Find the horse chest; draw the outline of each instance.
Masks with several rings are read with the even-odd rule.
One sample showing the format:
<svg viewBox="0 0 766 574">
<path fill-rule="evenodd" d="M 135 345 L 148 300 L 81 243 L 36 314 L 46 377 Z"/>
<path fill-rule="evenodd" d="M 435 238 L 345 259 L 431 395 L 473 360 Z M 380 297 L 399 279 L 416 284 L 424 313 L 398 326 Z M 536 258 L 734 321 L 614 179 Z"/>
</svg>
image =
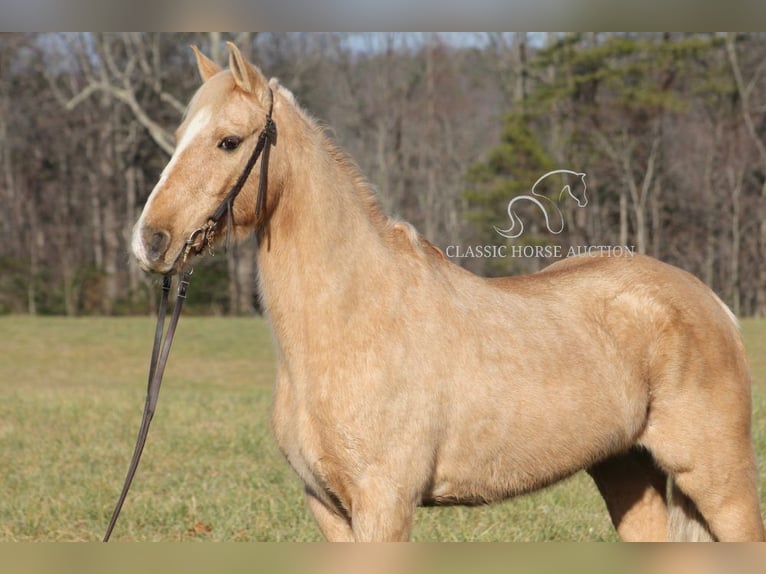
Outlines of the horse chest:
<svg viewBox="0 0 766 574">
<path fill-rule="evenodd" d="M 304 482 L 308 490 L 330 502 L 334 500 L 345 500 L 348 484 L 340 470 L 346 463 L 341 451 L 335 447 L 339 444 L 338 435 L 338 427 L 332 423 L 332 419 L 324 418 L 316 410 L 311 408 L 284 380 L 277 383 L 272 414 L 272 422 L 277 444 L 290 465 Z"/>
</svg>

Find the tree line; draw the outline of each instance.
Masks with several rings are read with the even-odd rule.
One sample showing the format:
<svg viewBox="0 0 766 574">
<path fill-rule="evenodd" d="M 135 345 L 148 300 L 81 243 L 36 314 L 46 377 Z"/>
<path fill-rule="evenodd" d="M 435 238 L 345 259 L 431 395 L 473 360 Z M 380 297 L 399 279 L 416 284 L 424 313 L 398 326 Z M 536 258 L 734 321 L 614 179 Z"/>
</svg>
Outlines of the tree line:
<svg viewBox="0 0 766 574">
<path fill-rule="evenodd" d="M 277 76 L 309 111 L 327 125 L 372 182 L 386 211 L 409 221 L 460 264 L 485 275 L 532 272 L 553 261 L 544 257 L 468 257 L 454 246 L 498 246 L 555 245 L 560 249 L 533 249 L 532 253 L 567 252 L 571 246 L 624 245 L 687 269 L 713 288 L 740 315 L 766 315 L 766 37 L 762 34 L 613 33 L 545 34 L 501 33 L 473 34 L 145 33 L 0 34 L 0 312 L 80 315 L 146 313 L 153 309 L 157 280 L 140 272 L 128 251 L 133 224 L 173 149 L 173 134 L 199 81 L 189 44 L 195 44 L 221 64 L 225 64 L 225 40 L 232 40 L 270 76 Z M 247 243 L 199 263 L 190 308 L 199 313 L 249 314 L 257 310 L 254 245 Z M 559 168 L 586 173 L 588 204 L 581 208 L 573 200 L 559 203 L 566 227 L 559 236 L 549 233 L 537 207 L 520 212 L 528 227 L 522 237 L 507 240 L 494 230 L 508 223 L 506 208 L 512 198 L 526 193 L 542 174 Z M 560 199 L 561 185 L 549 185 L 542 191 L 552 199 Z"/>
</svg>

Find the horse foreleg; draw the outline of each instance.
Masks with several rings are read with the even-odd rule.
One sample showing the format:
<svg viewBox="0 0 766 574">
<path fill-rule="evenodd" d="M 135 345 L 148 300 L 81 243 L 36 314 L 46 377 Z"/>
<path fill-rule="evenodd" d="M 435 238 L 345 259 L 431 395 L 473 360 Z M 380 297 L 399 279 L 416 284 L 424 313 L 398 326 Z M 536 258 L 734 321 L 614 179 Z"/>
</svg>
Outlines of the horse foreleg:
<svg viewBox="0 0 766 574">
<path fill-rule="evenodd" d="M 306 499 L 310 510 L 322 533 L 327 540 L 331 542 L 350 542 L 354 541 L 354 535 L 352 531 L 349 519 L 335 509 L 330 507 L 307 489 L 306 492 Z"/>
<path fill-rule="evenodd" d="M 374 542 L 405 541 L 409 540 L 415 506 L 415 501 L 407 495 L 392 488 L 391 484 L 381 480 L 367 481 L 362 490 L 358 490 L 352 501 L 352 516 L 351 521 L 354 539 L 359 542 Z"/>
</svg>

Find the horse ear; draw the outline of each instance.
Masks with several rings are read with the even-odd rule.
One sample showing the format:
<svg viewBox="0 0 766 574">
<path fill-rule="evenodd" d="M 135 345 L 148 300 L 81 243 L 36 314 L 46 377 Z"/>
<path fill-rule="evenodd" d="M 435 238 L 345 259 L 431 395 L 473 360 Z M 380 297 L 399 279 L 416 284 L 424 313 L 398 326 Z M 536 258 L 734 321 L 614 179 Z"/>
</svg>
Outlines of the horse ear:
<svg viewBox="0 0 766 574">
<path fill-rule="evenodd" d="M 199 73 L 204 83 L 205 82 L 214 75 L 221 71 L 221 69 L 217 64 L 207 57 L 198 49 L 196 45 L 192 45 L 191 48 L 195 55 Z"/>
<path fill-rule="evenodd" d="M 231 42 L 227 42 L 229 53 L 229 65 L 233 75 L 235 82 L 239 88 L 246 92 L 255 94 L 268 84 L 268 82 L 264 75 L 256 68 L 247 62 L 236 45 Z"/>
</svg>

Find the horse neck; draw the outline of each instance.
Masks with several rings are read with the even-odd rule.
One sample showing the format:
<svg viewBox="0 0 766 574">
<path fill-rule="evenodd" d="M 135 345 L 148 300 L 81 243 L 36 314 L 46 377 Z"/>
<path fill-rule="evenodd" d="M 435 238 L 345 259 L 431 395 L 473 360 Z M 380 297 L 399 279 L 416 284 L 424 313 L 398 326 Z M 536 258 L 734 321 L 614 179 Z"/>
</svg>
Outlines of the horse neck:
<svg viewBox="0 0 766 574">
<path fill-rule="evenodd" d="M 371 193 L 355 168 L 334 147 L 314 123 L 295 109 L 294 116 L 281 120 L 275 112 L 275 119 L 279 125 L 279 142 L 272 154 L 278 188 L 278 200 L 259 248 L 259 275 L 264 306 L 278 335 L 297 321 L 305 322 L 316 315 L 331 316 L 343 302 L 354 299 L 368 287 L 376 271 L 388 267 L 384 262 L 391 260 L 391 252 L 385 240 L 387 219 L 377 207 Z"/>
</svg>

